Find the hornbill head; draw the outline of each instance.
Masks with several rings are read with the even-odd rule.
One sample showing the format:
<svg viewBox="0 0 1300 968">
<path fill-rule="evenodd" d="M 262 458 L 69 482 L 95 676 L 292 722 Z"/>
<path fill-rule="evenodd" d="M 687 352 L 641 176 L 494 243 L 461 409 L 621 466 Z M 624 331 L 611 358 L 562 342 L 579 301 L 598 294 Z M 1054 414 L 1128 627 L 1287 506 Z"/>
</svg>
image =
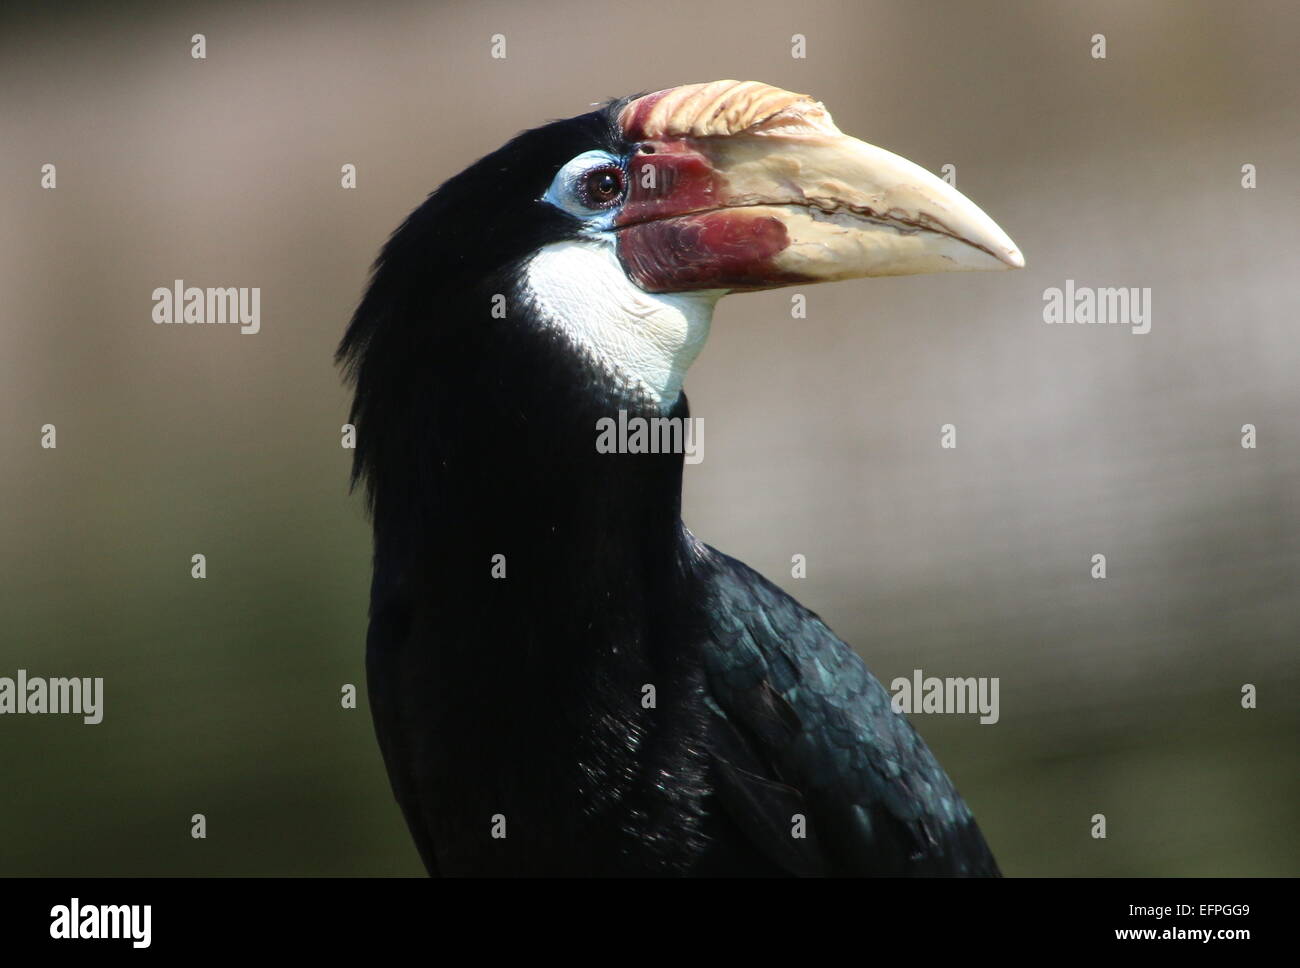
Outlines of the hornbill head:
<svg viewBox="0 0 1300 968">
<path fill-rule="evenodd" d="M 357 453 L 357 473 L 408 460 L 413 444 L 389 428 L 420 408 L 452 421 L 462 398 L 487 386 L 499 398 L 521 388 L 535 399 L 503 403 L 517 413 L 580 388 L 603 399 L 661 413 L 677 408 L 685 372 L 704 345 L 717 298 L 729 293 L 860 277 L 1020 267 L 1025 263 L 1015 244 L 987 215 L 950 185 L 918 165 L 841 133 L 819 101 L 761 83 L 723 80 L 618 100 L 590 113 L 527 131 L 445 183 L 394 233 L 377 263 L 372 283 L 339 350 L 358 381 L 354 415 L 371 424 Z"/>
<path fill-rule="evenodd" d="M 715 300 L 724 294 L 862 277 L 1023 267 L 1024 259 L 1013 241 L 982 211 L 949 184 L 906 159 L 841 133 L 819 101 L 758 82 L 726 80 L 678 87 L 614 103 L 605 112 L 610 139 L 561 162 L 539 200 L 572 219 L 568 238 L 537 253 L 524 270 L 525 286 L 541 312 L 619 376 L 662 406 L 670 406 L 680 391 L 683 374 L 703 346 Z"/>
</svg>

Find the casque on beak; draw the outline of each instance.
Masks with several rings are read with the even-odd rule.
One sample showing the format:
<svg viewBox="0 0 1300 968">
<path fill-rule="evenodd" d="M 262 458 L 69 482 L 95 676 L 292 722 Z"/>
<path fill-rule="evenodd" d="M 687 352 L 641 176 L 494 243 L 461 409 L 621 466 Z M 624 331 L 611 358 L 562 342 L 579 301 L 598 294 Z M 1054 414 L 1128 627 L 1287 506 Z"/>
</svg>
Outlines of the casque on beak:
<svg viewBox="0 0 1300 968">
<path fill-rule="evenodd" d="M 755 82 L 725 81 L 679 87 L 638 98 L 625 106 L 619 118 L 625 137 L 638 145 L 629 162 L 629 195 L 615 221 L 619 256 L 630 277 L 645 291 L 752 290 L 861 277 L 1024 267 L 1024 259 L 1016 245 L 985 213 L 945 181 L 903 158 L 840 133 L 822 105 L 808 97 Z"/>
</svg>

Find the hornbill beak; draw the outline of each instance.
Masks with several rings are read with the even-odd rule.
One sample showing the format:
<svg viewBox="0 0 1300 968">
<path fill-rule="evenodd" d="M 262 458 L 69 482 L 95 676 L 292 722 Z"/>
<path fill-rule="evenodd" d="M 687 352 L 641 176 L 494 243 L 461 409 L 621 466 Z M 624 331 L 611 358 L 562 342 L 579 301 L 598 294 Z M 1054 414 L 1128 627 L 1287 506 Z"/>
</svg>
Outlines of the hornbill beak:
<svg viewBox="0 0 1300 968">
<path fill-rule="evenodd" d="M 623 108 L 618 119 L 626 138 L 637 145 L 628 162 L 629 194 L 615 221 L 619 258 L 631 278 L 645 291 L 750 290 L 861 277 L 1024 267 L 1021 251 L 991 218 L 949 184 L 906 159 L 840 133 L 820 102 L 757 82 L 718 81 L 675 88 L 637 98 Z"/>
</svg>

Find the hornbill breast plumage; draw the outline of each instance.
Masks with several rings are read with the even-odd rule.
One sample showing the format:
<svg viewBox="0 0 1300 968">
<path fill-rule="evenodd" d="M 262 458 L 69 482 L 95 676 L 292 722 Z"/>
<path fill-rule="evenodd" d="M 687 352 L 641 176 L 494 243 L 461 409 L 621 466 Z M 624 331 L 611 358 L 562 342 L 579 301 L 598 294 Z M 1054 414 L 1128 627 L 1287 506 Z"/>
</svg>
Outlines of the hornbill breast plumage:
<svg viewBox="0 0 1300 968">
<path fill-rule="evenodd" d="M 729 293 L 866 276 L 1023 266 L 1017 247 L 984 213 L 942 180 L 897 156 L 841 134 L 819 102 L 755 82 L 716 81 L 615 101 L 596 111 L 527 131 L 441 185 L 397 230 L 385 246 L 338 353 L 355 382 L 356 478 L 365 482 L 376 534 L 366 666 L 372 712 L 391 783 L 428 871 L 443 874 L 997 874 L 997 866 L 969 811 L 939 764 L 860 659 L 820 619 L 752 570 L 697 540 L 681 523 L 682 453 L 605 453 L 595 447 L 598 421 L 617 415 L 687 418 L 683 378 L 706 341 L 715 301 Z"/>
</svg>

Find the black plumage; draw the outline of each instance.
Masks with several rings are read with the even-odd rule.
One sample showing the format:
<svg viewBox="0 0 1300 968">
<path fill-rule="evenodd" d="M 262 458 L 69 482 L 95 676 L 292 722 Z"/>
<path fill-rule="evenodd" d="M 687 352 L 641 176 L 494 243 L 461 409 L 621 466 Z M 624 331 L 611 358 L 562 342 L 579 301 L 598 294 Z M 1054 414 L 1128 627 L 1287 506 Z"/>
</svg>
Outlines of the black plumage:
<svg viewBox="0 0 1300 968">
<path fill-rule="evenodd" d="M 538 200 L 561 164 L 590 148 L 626 153 L 616 120 L 619 103 L 525 133 L 444 184 L 393 233 L 338 353 L 357 385 L 352 417 L 359 430 L 354 474 L 367 485 L 376 536 L 366 670 L 375 725 L 392 784 L 425 864 L 435 874 L 734 874 L 997 873 L 997 868 L 968 810 L 927 748 L 862 663 L 817 617 L 750 569 L 697 541 L 680 523 L 681 454 L 597 454 L 595 421 L 625 408 L 633 415 L 660 415 L 651 403 L 613 387 L 601 367 L 537 317 L 520 282 L 520 265 L 539 246 L 573 234 L 573 219 Z M 794 814 L 806 815 L 807 837 L 791 837 Z M 508 299 L 505 319 L 490 312 L 496 295 Z M 506 578 L 492 577 L 495 555 L 504 555 Z M 655 686 L 655 708 L 642 705 L 645 685 Z M 688 413 L 684 394 L 669 415 Z"/>
</svg>

